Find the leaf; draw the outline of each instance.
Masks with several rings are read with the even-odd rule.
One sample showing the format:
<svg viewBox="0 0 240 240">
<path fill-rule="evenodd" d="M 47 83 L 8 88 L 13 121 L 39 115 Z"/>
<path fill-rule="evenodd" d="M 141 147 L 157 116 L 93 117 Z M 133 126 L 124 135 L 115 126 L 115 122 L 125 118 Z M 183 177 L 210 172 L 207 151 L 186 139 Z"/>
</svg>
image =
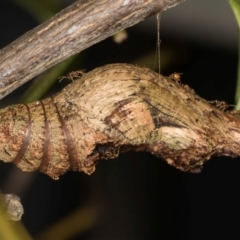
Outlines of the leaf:
<svg viewBox="0 0 240 240">
<path fill-rule="evenodd" d="M 237 84 L 235 97 L 236 101 L 236 109 L 239 110 L 240 110 L 240 35 L 238 38 L 238 47 L 239 51 L 238 58 L 238 65 Z M 238 26 L 238 32 L 240 32 L 240 1 L 238 0 L 230 0 L 229 2 L 235 16 Z"/>
</svg>

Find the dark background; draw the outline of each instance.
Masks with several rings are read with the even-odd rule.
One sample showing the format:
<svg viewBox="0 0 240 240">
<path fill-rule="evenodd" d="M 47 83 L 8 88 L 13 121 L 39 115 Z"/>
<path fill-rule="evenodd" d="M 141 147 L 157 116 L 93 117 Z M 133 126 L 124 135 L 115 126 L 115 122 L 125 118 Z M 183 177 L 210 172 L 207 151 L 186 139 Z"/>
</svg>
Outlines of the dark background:
<svg viewBox="0 0 240 240">
<path fill-rule="evenodd" d="M 240 160 L 223 157 L 214 158 L 205 165 L 201 174 L 193 174 L 181 172 L 169 166 L 161 160 L 146 153 L 135 153 L 131 152 L 122 155 L 114 160 L 100 162 L 95 173 L 89 177 L 82 173 L 69 172 L 56 181 L 41 173 L 23 173 L 11 164 L 0 163 L 0 188 L 5 193 L 13 193 L 20 196 L 25 210 L 22 221 L 28 231 L 34 238 L 70 214 L 76 211 L 84 211 L 87 207 L 93 210 L 95 220 L 87 228 L 81 227 L 86 220 L 86 216 L 78 220 L 79 231 L 74 237 L 66 239 L 107 240 L 133 240 L 150 239 L 173 240 L 183 239 L 190 240 L 223 238 L 232 240 L 240 238 L 239 224 L 240 208 L 240 196 L 238 192 L 240 187 Z M 161 73 L 167 75 L 173 72 L 182 72 L 181 81 L 194 88 L 197 93 L 208 100 L 222 100 L 234 105 L 237 69 L 237 28 L 234 17 L 226 0 L 189 0 L 163 13 L 161 17 Z M 136 63 L 142 66 L 150 66 L 157 65 L 155 60 L 157 35 L 156 18 L 152 18 L 131 28 L 127 29 L 128 39 L 121 44 L 116 44 L 111 37 L 80 53 L 78 61 L 71 66 L 68 70 L 85 69 L 89 70 L 105 64 L 117 62 Z M 0 0 L 0 47 L 3 47 L 21 35 L 39 24 L 29 13 L 17 4 L 18 1 Z M 24 89 L 28 87 L 28 83 L 1 101 L 1 107 L 18 102 Z M 60 87 L 58 83 L 52 90 L 50 94 Z M 61 9 L 68 1 L 62 1 Z M 60 235 L 53 239 L 63 239 Z"/>
</svg>

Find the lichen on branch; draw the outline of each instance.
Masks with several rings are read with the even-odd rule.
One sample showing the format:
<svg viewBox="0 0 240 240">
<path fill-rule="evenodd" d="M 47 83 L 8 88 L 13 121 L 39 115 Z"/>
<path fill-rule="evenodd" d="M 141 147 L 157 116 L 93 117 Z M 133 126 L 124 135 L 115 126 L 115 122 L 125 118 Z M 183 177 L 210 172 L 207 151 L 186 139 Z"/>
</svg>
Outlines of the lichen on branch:
<svg viewBox="0 0 240 240">
<path fill-rule="evenodd" d="M 55 179 L 69 170 L 82 171 L 88 174 L 93 173 L 97 162 L 102 159 L 111 159 L 117 157 L 119 153 L 131 150 L 140 151 L 147 151 L 164 160 L 169 164 L 183 171 L 197 172 L 201 171 L 202 165 L 214 155 L 224 155 L 234 157 L 240 154 L 239 146 L 240 136 L 240 123 L 236 113 L 226 111 L 216 104 L 212 104 L 198 96 L 193 90 L 172 78 L 162 76 L 148 69 L 126 64 L 110 64 L 96 69 L 75 80 L 59 93 L 50 98 L 25 105 L 15 105 L 0 110 L 0 159 L 6 162 L 12 162 L 25 171 L 33 171 L 38 169 Z"/>
</svg>

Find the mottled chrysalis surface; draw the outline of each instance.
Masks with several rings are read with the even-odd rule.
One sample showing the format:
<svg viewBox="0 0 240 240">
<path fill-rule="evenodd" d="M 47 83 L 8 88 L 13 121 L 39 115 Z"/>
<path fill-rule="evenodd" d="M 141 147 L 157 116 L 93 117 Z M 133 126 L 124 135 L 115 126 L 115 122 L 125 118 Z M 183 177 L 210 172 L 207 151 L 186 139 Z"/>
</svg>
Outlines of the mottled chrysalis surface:
<svg viewBox="0 0 240 240">
<path fill-rule="evenodd" d="M 234 156 L 239 155 L 239 144 L 240 134 L 239 121 L 235 113 L 228 113 L 211 104 L 198 96 L 188 87 L 181 84 L 173 78 L 164 77 L 148 69 L 126 64 L 110 64 L 96 69 L 83 75 L 71 83 L 59 93 L 49 98 L 25 105 L 21 104 L 8 107 L 0 110 L 0 159 L 6 162 L 12 162 L 25 171 L 40 170 L 55 179 L 69 170 L 80 171 L 90 174 L 95 170 L 96 163 L 101 159 L 109 159 L 117 157 L 119 153 L 130 150 L 143 151 L 148 151 L 160 158 L 164 159 L 170 164 L 184 171 L 197 172 L 201 170 L 203 163 L 213 155 L 227 155 Z"/>
</svg>

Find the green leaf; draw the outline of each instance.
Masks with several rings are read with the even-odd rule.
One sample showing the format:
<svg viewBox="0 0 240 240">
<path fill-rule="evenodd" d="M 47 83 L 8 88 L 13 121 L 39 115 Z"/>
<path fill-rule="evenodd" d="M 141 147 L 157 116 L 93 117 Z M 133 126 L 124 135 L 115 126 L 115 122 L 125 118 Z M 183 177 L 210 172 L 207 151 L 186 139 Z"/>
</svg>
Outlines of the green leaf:
<svg viewBox="0 0 240 240">
<path fill-rule="evenodd" d="M 59 78 L 73 62 L 76 59 L 77 55 L 75 55 L 57 65 L 45 72 L 35 79 L 35 80 L 24 93 L 20 100 L 21 103 L 27 103 L 35 101 L 41 99 L 51 88 L 58 80 L 59 82 Z"/>
<path fill-rule="evenodd" d="M 238 0 L 230 0 L 229 2 L 232 9 L 236 18 L 239 29 L 240 27 L 240 1 Z"/>
<path fill-rule="evenodd" d="M 238 39 L 238 47 L 239 51 L 238 56 L 238 65 L 237 84 L 235 97 L 236 101 L 236 109 L 239 110 L 240 110 L 240 1 L 238 0 L 230 0 L 229 2 L 235 16 L 238 26 L 238 30 L 239 34 Z"/>
</svg>

